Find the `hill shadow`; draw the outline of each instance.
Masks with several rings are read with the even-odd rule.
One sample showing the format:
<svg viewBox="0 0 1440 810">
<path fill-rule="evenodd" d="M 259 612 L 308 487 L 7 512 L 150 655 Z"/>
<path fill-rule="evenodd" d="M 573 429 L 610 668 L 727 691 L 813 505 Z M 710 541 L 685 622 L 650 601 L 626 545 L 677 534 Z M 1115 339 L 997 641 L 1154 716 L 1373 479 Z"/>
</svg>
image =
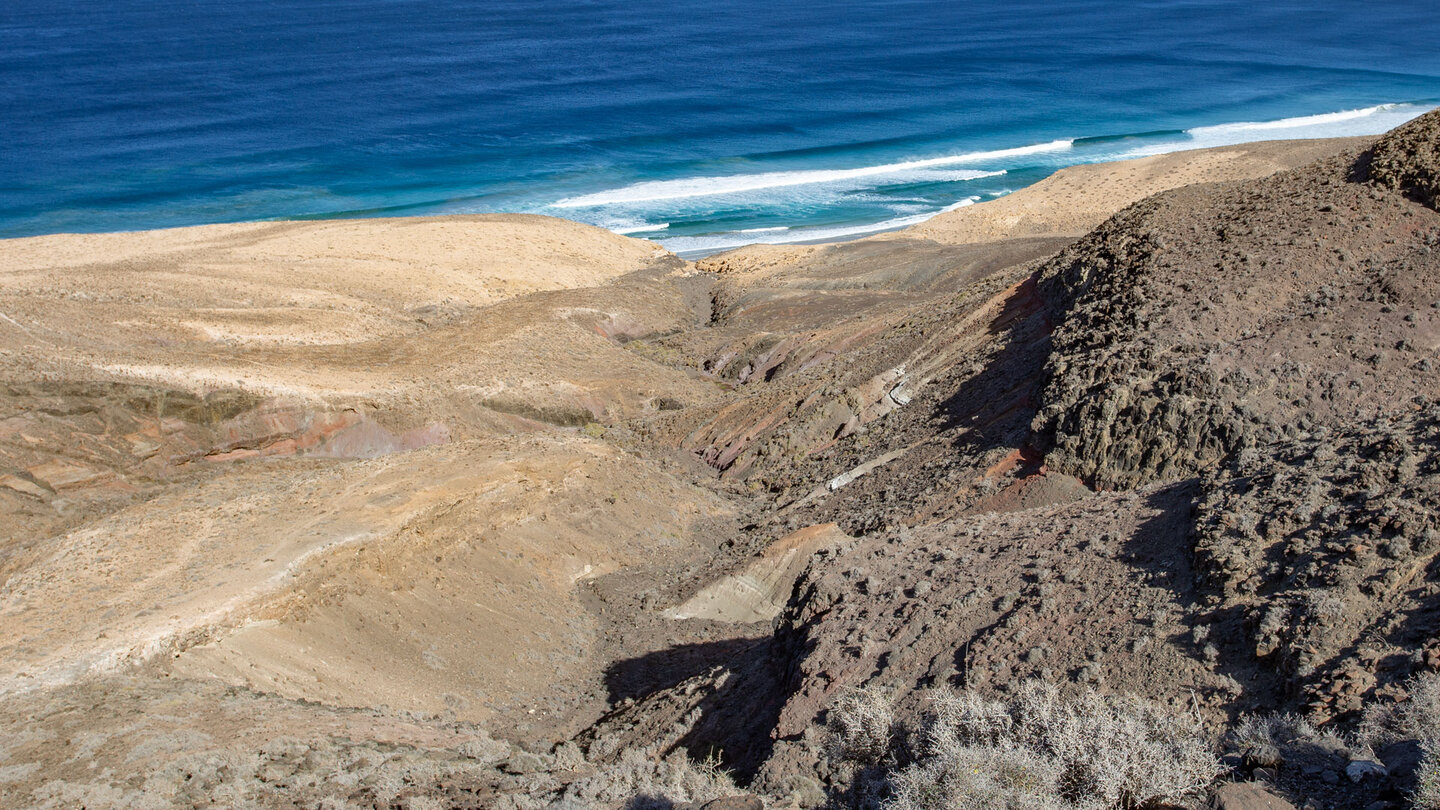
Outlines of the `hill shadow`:
<svg viewBox="0 0 1440 810">
<path fill-rule="evenodd" d="M 637 732 L 642 736 L 689 721 L 697 711 L 699 716 L 668 750 L 681 749 L 696 762 L 717 760 L 741 786 L 749 782 L 772 751 L 771 730 L 775 727 L 786 696 L 772 656 L 774 638 L 768 635 L 762 638 L 738 638 L 698 644 L 684 644 L 614 663 L 606 669 L 604 678 L 613 705 L 633 701 L 608 717 L 620 734 Z"/>
<path fill-rule="evenodd" d="M 1031 423 L 1038 409 L 1040 396 L 1047 379 L 1045 365 L 1050 355 L 1053 323 L 1039 290 L 1038 270 L 1016 286 L 999 313 L 987 327 L 993 336 L 1004 341 L 1003 347 L 990 358 L 982 370 L 959 385 L 953 394 L 939 403 L 936 414 L 944 431 L 957 431 L 954 447 L 968 455 L 978 455 L 998 447 L 1021 448 L 1031 443 Z"/>
<path fill-rule="evenodd" d="M 1166 587 L 1189 619 L 1189 629 L 1204 628 L 1199 636 L 1191 633 L 1168 639 L 1177 648 L 1196 660 L 1206 661 L 1205 647 L 1214 644 L 1218 654 L 1210 666 L 1244 688 L 1243 697 L 1230 701 L 1232 721 L 1244 711 L 1279 706 L 1286 700 L 1285 680 L 1272 661 L 1257 659 L 1246 626 L 1247 618 L 1242 606 L 1211 606 L 1206 604 L 1213 591 L 1195 565 L 1195 512 L 1204 493 L 1200 478 L 1190 478 L 1158 487 L 1145 497 L 1145 504 L 1157 514 L 1140 524 L 1131 536 L 1121 543 L 1121 560 L 1147 576 L 1150 582 Z"/>
</svg>

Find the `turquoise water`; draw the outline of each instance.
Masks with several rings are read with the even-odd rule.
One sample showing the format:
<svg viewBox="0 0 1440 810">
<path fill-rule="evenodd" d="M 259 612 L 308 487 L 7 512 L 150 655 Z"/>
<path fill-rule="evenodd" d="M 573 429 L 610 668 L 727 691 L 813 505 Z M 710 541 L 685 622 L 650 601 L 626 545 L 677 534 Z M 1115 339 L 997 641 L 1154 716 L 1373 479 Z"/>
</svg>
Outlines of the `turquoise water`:
<svg viewBox="0 0 1440 810">
<path fill-rule="evenodd" d="M 0 236 L 136 229 L 255 219 L 518 211 L 564 216 L 647 238 L 692 255 L 748 242 L 836 238 L 903 225 L 1023 187 L 1063 165 L 1249 140 L 1378 133 L 1440 102 L 1440 21 L 1431 2 L 1250 3 L 1192 0 L 1133 2 L 940 2 L 929 0 L 842 2 L 795 7 L 759 2 L 460 2 L 453 0 L 289 0 L 78 3 L 8 0 L 0 18 Z"/>
</svg>

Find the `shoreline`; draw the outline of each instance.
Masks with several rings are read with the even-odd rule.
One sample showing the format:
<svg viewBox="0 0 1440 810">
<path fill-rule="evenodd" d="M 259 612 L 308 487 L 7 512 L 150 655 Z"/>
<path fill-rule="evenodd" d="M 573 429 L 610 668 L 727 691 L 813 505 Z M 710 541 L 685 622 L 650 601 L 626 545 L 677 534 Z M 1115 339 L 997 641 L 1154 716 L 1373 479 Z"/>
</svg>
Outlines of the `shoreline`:
<svg viewBox="0 0 1440 810">
<path fill-rule="evenodd" d="M 1192 164 L 1205 161 L 1205 156 L 1258 153 L 1278 158 L 1292 168 L 1282 156 L 1286 153 L 1298 153 L 1311 147 L 1318 153 L 1330 149 L 1330 144 L 1359 144 L 1374 141 L 1379 135 L 1277 140 L 1263 140 L 1166 152 L 1136 157 L 1075 164 L 1061 167 L 1034 182 L 990 199 L 964 203 L 940 210 L 915 222 L 869 230 L 858 230 L 854 234 L 787 241 L 756 242 L 722 247 L 672 251 L 681 257 L 691 261 L 758 246 L 813 246 L 860 241 L 923 229 L 938 219 L 964 219 L 977 210 L 992 211 L 998 202 L 1017 197 L 1027 200 L 1036 194 L 1033 190 L 1061 178 L 1103 175 L 1110 171 L 1102 167 L 1162 164 L 1167 169 L 1190 173 L 1194 171 Z M 1245 168 L 1229 172 L 1223 170 L 1212 180 L 1179 179 L 1175 182 L 1146 185 L 1144 193 L 1124 195 L 1131 203 L 1151 194 L 1194 182 L 1212 182 L 1250 176 Z M 665 239 L 648 240 L 664 246 Z"/>
<path fill-rule="evenodd" d="M 1162 153 L 1134 158 L 1064 166 L 1031 184 L 995 198 L 939 211 L 916 222 L 846 235 L 784 241 L 761 241 L 720 247 L 673 251 L 663 241 L 628 235 L 572 219 L 536 213 L 495 213 L 429 214 L 395 217 L 354 217 L 278 219 L 116 231 L 58 233 L 0 239 L 0 246 L 36 240 L 77 240 L 132 237 L 151 240 L 162 234 L 201 234 L 204 230 L 273 226 L 327 228 L 339 225 L 377 231 L 398 224 L 461 222 L 476 218 L 507 218 L 552 221 L 602 232 L 615 238 L 647 243 L 691 262 L 731 253 L 759 250 L 808 248 L 898 238 L 905 234 L 954 244 L 956 224 L 986 220 L 1002 211 L 1032 221 L 1016 230 L 989 226 L 984 234 L 971 234 L 968 241 L 985 241 L 1019 235 L 1080 235 L 1120 208 L 1144 197 L 1182 185 L 1251 177 L 1300 165 L 1318 155 L 1373 141 L 1377 136 L 1259 141 Z M 1102 201 L 1083 187 L 1099 178 L 1106 186 Z M 1070 210 L 1070 222 L 1061 222 L 1056 213 Z M 1073 215 L 1076 210 L 1085 212 L 1079 219 Z"/>
<path fill-rule="evenodd" d="M 1280 119 L 1216 124 L 1182 129 L 1103 135 L 1081 135 L 1042 143 L 922 157 L 871 157 L 877 164 L 837 168 L 832 165 L 771 167 L 757 162 L 749 173 L 684 176 L 636 181 L 558 199 L 544 198 L 527 201 L 504 212 L 550 216 L 599 227 L 613 233 L 651 241 L 687 259 L 698 259 L 753 244 L 798 245 L 847 242 L 905 229 L 960 208 L 986 204 L 1032 186 L 1066 169 L 1229 147 L 1250 147 L 1267 142 L 1377 136 L 1394 125 L 1436 108 L 1432 98 Z M 462 197 L 379 207 L 363 207 L 327 213 L 304 212 L 301 203 L 299 215 L 208 222 L 188 216 L 133 215 L 161 223 L 156 227 L 128 227 L 130 223 L 101 207 L 88 211 L 82 222 L 77 211 L 61 206 L 15 221 L 57 221 L 58 230 L 13 227 L 10 239 L 70 233 L 129 233 L 220 224 L 419 218 L 498 213 L 461 202 Z M 862 204 L 845 215 L 855 218 L 824 224 L 807 223 L 803 215 L 777 223 L 772 212 L 798 211 L 783 199 L 757 203 L 751 194 L 817 194 L 835 203 L 856 192 L 875 197 L 877 204 L 891 198 L 889 188 L 913 188 L 915 199 L 894 198 L 902 206 Z M 728 231 L 685 233 L 707 225 L 688 209 L 691 200 L 715 201 L 731 220 Z M 950 196 L 956 183 L 965 184 L 969 193 L 958 199 Z M 933 199 L 937 189 L 945 191 L 943 200 Z M 744 240 L 751 233 L 761 237 L 752 242 Z M 932 210 L 914 213 L 915 206 Z"/>
</svg>

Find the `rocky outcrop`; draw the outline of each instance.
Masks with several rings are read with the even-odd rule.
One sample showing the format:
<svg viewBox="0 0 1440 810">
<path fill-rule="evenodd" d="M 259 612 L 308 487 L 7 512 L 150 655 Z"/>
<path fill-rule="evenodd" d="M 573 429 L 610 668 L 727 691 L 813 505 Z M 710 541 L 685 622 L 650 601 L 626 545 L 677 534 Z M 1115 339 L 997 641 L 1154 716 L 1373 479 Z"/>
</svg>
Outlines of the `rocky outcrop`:
<svg viewBox="0 0 1440 810">
<path fill-rule="evenodd" d="M 796 783 L 822 783 L 838 796 L 849 788 L 827 760 L 823 727 L 830 710 L 855 689 L 880 690 L 895 701 L 898 718 L 922 715 L 924 689 L 948 685 L 1002 692 L 1027 678 L 1145 695 L 1223 720 L 1242 712 L 1293 706 L 1316 719 L 1345 719 L 1358 705 L 1431 664 L 1424 645 L 1434 633 L 1430 535 L 1434 503 L 1436 349 L 1440 347 L 1440 217 L 1395 190 L 1352 180 L 1358 150 L 1312 167 L 1263 180 L 1182 189 L 1138 203 L 1043 265 L 1031 287 L 1039 312 L 1026 308 L 1023 283 L 998 296 L 988 337 L 971 348 L 972 369 L 932 380 L 950 394 L 943 403 L 920 396 L 915 403 L 953 419 L 924 429 L 951 442 L 955 456 L 986 464 L 964 470 L 986 494 L 967 503 L 972 513 L 928 511 L 913 530 L 900 521 L 861 523 L 855 516 L 876 506 L 865 496 L 895 494 L 914 507 L 913 480 L 944 464 L 930 456 L 922 469 L 897 441 L 909 419 L 905 408 L 835 437 L 834 454 L 865 474 L 828 478 L 843 528 L 860 537 L 814 555 L 779 623 L 770 651 L 782 701 L 755 785 L 780 796 Z M 1034 433 L 992 432 L 973 402 L 983 398 L 1027 419 Z M 722 690 L 696 686 L 693 700 L 665 691 L 672 719 L 699 710 Z M 1338 800 L 1363 807 L 1382 789 L 1364 780 Z M 1039 355 L 1044 383 L 1027 402 L 1025 364 Z M 1071 487 L 1072 476 L 1112 492 L 1090 493 Z M 1311 515 L 1303 499 L 1333 504 Z M 1056 491 L 1025 495 L 1052 480 Z"/>
<path fill-rule="evenodd" d="M 1440 368 L 1434 356 L 1440 337 L 1440 262 L 1440 217 L 1399 194 L 1347 180 L 1354 155 L 1264 180 L 1187 188 L 1149 199 L 1121 213 L 1044 267 L 1040 284 L 1058 320 L 1042 403 L 1033 425 L 1050 465 L 1104 488 L 1124 488 L 1194 475 L 1246 450 L 1278 440 L 1319 423 L 1336 425 L 1394 410 L 1415 396 L 1440 390 Z"/>
<path fill-rule="evenodd" d="M 1212 713 L 1242 697 L 1243 689 L 1217 661 L 1202 654 L 1186 623 L 1186 607 L 1193 583 L 1185 547 L 1192 489 L 1174 485 L 1136 492 L 1097 494 L 1082 502 L 1021 512 L 967 516 L 915 530 L 883 533 L 818 553 L 797 583 L 793 600 L 776 629 L 776 666 L 784 675 L 785 698 L 773 732 L 775 751 L 760 772 L 761 783 L 780 787 L 802 776 L 821 781 L 841 778 L 826 762 L 823 723 L 838 701 L 855 689 L 883 690 L 897 706 L 897 719 L 915 719 L 927 712 L 925 689 L 959 687 L 1002 692 L 1030 679 L 1092 687 L 1119 693 L 1141 691 L 1169 705 L 1197 705 Z"/>
<path fill-rule="evenodd" d="M 1367 169 L 1370 182 L 1385 188 L 1402 191 L 1435 209 L 1440 201 L 1440 111 L 1432 111 L 1392 131 L 1379 140 L 1369 153 Z"/>
<path fill-rule="evenodd" d="M 1434 639 L 1440 623 L 1432 613 L 1440 588 L 1427 576 L 1440 552 L 1440 405 L 1430 403 L 1404 414 L 1336 430 L 1319 427 L 1303 436 L 1251 453 L 1208 477 L 1197 511 L 1195 560 L 1209 594 L 1210 615 L 1223 622 L 1227 615 L 1250 647 L 1242 652 L 1286 675 L 1288 692 L 1298 696 L 1313 719 L 1353 714 L 1379 679 L 1392 682 L 1426 665 L 1427 655 L 1440 655 Z"/>
<path fill-rule="evenodd" d="M 705 619 L 735 623 L 768 622 L 778 616 L 788 601 L 795 581 L 812 555 L 819 550 L 832 547 L 848 538 L 833 523 L 803 528 L 773 543 L 747 566 L 712 583 L 680 605 L 666 611 L 666 615 L 675 619 Z"/>
</svg>

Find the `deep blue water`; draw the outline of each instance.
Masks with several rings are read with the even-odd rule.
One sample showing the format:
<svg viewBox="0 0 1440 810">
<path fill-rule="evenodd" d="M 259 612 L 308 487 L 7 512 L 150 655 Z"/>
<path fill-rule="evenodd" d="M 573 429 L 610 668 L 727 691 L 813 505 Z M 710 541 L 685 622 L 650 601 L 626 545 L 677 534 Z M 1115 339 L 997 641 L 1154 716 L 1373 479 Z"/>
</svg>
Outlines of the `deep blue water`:
<svg viewBox="0 0 1440 810">
<path fill-rule="evenodd" d="M 799 4 L 737 0 L 562 0 L 546 3 L 511 0 L 107 0 L 4 0 L 0 13 L 0 236 L 135 229 L 251 219 L 524 211 L 578 218 L 694 252 L 749 241 L 836 236 L 914 221 L 950 206 L 1003 194 L 1072 163 L 1252 139 L 1379 132 L 1440 102 L 1440 19 L 1434 1 L 1156 0 L 1111 3 L 1088 0 L 877 0 Z"/>
</svg>

